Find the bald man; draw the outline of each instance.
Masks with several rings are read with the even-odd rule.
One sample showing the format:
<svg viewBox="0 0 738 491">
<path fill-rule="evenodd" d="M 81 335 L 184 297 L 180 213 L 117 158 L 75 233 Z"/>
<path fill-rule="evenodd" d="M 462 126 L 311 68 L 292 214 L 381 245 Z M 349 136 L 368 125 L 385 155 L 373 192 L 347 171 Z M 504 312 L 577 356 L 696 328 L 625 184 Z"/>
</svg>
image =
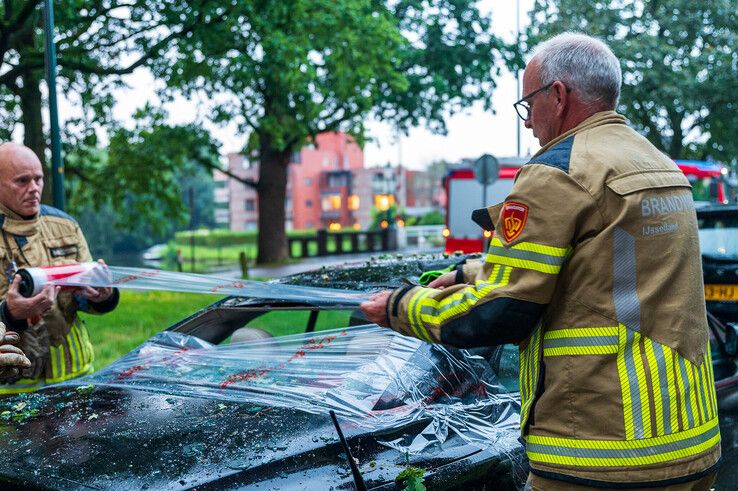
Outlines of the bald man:
<svg viewBox="0 0 738 491">
<path fill-rule="evenodd" d="M 76 312 L 81 311 L 100 314 L 112 311 L 117 305 L 119 297 L 117 290 L 108 288 L 82 288 L 75 291 L 60 291 L 59 287 L 47 285 L 35 296 L 26 299 L 19 292 L 20 277 L 14 274 L 19 268 L 50 266 L 92 261 L 88 246 L 77 222 L 73 218 L 57 209 L 41 204 L 41 195 L 44 183 L 42 166 L 36 155 L 29 148 L 13 143 L 0 144 L 0 261 L 4 275 L 0 273 L 0 320 L 9 328 L 20 334 L 20 347 L 30 361 L 30 365 L 14 376 L 6 375 L 0 387 L 0 394 L 32 391 L 44 385 L 74 378 L 92 372 L 94 353 L 86 329 Z"/>
</svg>

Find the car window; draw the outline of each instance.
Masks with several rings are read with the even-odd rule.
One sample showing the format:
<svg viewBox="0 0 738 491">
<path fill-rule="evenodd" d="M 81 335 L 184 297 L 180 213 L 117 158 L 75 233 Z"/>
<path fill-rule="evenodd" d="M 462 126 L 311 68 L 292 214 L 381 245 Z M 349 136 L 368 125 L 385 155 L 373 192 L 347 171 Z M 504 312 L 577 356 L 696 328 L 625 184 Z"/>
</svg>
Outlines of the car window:
<svg viewBox="0 0 738 491">
<path fill-rule="evenodd" d="M 269 312 L 254 319 L 247 324 L 247 327 L 252 328 L 262 329 L 275 336 L 304 333 L 308 323 L 310 312 L 306 310 L 296 310 L 294 311 L 275 311 Z M 324 310 L 319 312 L 315 328 L 315 330 L 320 330 L 344 327 L 349 325 L 349 321 L 351 312 L 346 310 Z"/>
<path fill-rule="evenodd" d="M 719 259 L 738 259 L 738 213 L 734 216 L 705 216 L 698 219 L 700 245 L 702 254 Z"/>
</svg>

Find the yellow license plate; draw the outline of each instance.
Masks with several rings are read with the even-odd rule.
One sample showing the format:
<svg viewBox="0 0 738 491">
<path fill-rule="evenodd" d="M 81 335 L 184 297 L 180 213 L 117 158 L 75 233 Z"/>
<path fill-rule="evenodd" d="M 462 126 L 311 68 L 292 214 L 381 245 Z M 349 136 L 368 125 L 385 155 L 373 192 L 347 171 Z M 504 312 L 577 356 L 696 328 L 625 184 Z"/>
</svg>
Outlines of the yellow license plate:
<svg viewBox="0 0 738 491">
<path fill-rule="evenodd" d="M 723 285 L 719 284 L 705 284 L 705 299 L 709 301 L 738 301 L 738 285 L 731 285 L 727 284 Z"/>
</svg>

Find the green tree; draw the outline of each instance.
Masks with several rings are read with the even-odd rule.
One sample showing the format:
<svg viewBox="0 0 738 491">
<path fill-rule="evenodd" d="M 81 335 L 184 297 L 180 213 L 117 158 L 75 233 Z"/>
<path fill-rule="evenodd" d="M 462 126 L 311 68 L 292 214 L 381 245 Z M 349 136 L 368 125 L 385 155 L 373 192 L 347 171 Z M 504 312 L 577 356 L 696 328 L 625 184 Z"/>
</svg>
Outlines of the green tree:
<svg viewBox="0 0 738 491">
<path fill-rule="evenodd" d="M 395 122 L 402 129 L 424 123 L 437 132 L 445 131 L 444 116 L 481 99 L 489 106 L 499 63 L 517 61 L 510 49 L 491 33 L 490 19 L 482 16 L 472 0 L 383 1 L 375 0 L 297 0 L 287 2 L 261 1 L 233 2 L 234 12 L 207 30 L 196 30 L 152 66 L 156 74 L 166 80 L 171 91 L 183 90 L 187 94 L 203 91 L 222 100 L 213 112 L 214 121 L 236 121 L 247 140 L 244 151 L 256 157 L 260 168 L 258 181 L 250 183 L 259 192 L 259 217 L 258 262 L 270 262 L 287 257 L 284 204 L 286 196 L 287 167 L 292 155 L 321 131 L 347 131 L 363 142 L 365 120 L 371 116 Z"/>
<path fill-rule="evenodd" d="M 734 84 L 738 77 L 738 55 L 734 47 L 738 44 L 738 11 L 735 0 L 714 0 L 699 2 L 688 0 L 610 0 L 602 2 L 583 0 L 537 0 L 531 15 L 532 22 L 528 42 L 530 46 L 557 33 L 570 30 L 594 35 L 606 41 L 620 59 L 623 72 L 623 87 L 619 110 L 655 145 L 673 158 L 712 158 L 730 161 L 738 152 L 738 120 L 735 116 L 738 105 Z"/>
<path fill-rule="evenodd" d="M 70 143 L 66 151 L 70 174 L 75 177 L 69 184 L 71 211 L 81 211 L 87 207 L 100 208 L 109 206 L 118 216 L 117 227 L 129 230 L 154 230 L 153 236 L 162 237 L 189 223 L 189 212 L 184 205 L 190 188 L 210 196 L 207 202 L 197 201 L 195 225 L 209 223 L 203 220 L 206 213 L 212 216 L 212 186 L 205 183 L 212 181 L 211 170 L 218 167 L 219 157 L 218 147 L 207 131 L 195 124 L 183 125 L 171 125 L 166 123 L 168 116 L 166 112 L 147 105 L 134 114 L 133 128 L 115 126 L 110 129 L 110 141 L 107 151 L 85 146 L 82 142 Z"/>
<path fill-rule="evenodd" d="M 120 77 L 161 57 L 178 42 L 197 29 L 208 29 L 209 24 L 218 22 L 231 10 L 218 6 L 217 0 L 184 0 L 175 2 L 167 0 L 66 0 L 54 2 L 55 26 L 55 42 L 57 53 L 59 91 L 82 113 L 79 117 L 66 122 L 65 134 L 67 147 L 81 143 L 90 148 L 97 146 L 97 130 L 103 125 L 113 124 L 111 113 L 114 102 L 113 90 L 123 85 Z M 24 128 L 24 144 L 34 150 L 44 164 L 47 184 L 51 182 L 45 155 L 47 143 L 43 127 L 41 82 L 44 77 L 44 63 L 43 0 L 1 0 L 0 5 L 0 139 L 8 140 L 18 124 Z M 65 169 L 78 178 L 84 169 L 73 167 L 76 162 L 64 161 Z M 44 189 L 44 202 L 50 202 L 51 185 Z"/>
</svg>

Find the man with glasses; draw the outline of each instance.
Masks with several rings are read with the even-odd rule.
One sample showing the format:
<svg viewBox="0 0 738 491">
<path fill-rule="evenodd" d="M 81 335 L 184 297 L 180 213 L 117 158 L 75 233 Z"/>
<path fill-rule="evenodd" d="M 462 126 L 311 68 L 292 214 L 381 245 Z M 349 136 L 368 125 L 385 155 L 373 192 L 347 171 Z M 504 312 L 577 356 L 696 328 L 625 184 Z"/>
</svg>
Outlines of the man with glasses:
<svg viewBox="0 0 738 491">
<path fill-rule="evenodd" d="M 514 107 L 543 148 L 520 170 L 506 202 L 473 212 L 472 219 L 495 234 L 485 259 L 441 276 L 426 287 L 410 286 L 378 293 L 361 307 L 367 319 L 419 339 L 466 348 L 516 342 L 520 348 L 521 431 L 531 466 L 528 487 L 536 490 L 630 488 L 709 489 L 721 454 L 715 391 L 709 348 L 696 220 L 689 183 L 674 162 L 629 127 L 616 111 L 621 85 L 620 62 L 603 42 L 582 34 L 564 33 L 538 45 L 522 77 L 524 96 Z"/>
</svg>

